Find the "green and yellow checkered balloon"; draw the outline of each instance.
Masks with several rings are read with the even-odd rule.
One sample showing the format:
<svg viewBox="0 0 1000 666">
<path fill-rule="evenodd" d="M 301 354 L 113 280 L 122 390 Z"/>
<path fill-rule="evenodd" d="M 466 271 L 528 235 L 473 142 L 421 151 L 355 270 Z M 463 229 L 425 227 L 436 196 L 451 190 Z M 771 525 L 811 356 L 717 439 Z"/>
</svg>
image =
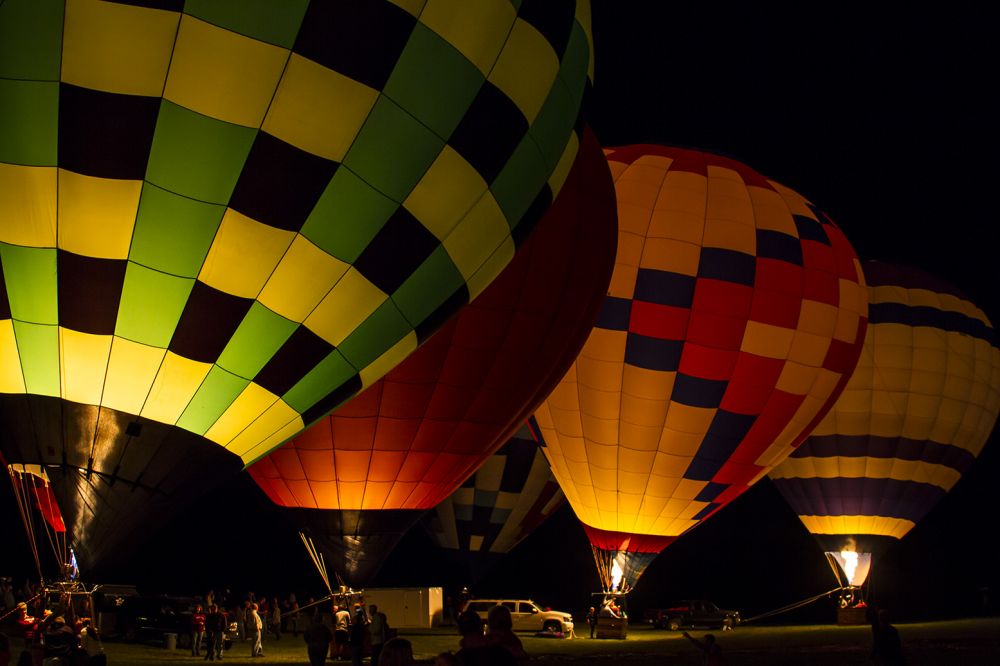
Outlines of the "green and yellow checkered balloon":
<svg viewBox="0 0 1000 666">
<path fill-rule="evenodd" d="M 412 0 L 352 2 L 237 0 L 102 2 L 94 0 L 5 0 L 0 15 L 0 394 L 46 397 L 173 426 L 209 440 L 249 463 L 382 376 L 499 273 L 560 188 L 576 154 L 579 106 L 592 66 L 587 3 L 538 0 Z"/>
</svg>

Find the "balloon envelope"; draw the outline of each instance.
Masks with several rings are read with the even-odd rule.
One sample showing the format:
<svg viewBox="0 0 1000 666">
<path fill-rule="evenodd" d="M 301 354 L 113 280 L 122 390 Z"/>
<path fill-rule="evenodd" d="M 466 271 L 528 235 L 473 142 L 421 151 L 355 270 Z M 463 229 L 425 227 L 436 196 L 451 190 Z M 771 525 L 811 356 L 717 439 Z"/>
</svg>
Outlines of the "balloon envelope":
<svg viewBox="0 0 1000 666">
<path fill-rule="evenodd" d="M 463 583 L 474 585 L 493 564 L 517 545 L 564 503 L 565 499 L 541 450 L 540 433 L 532 417 L 520 427 L 515 434 L 470 477 L 444 501 L 437 505 L 424 521 L 427 531 L 465 577 Z"/>
<path fill-rule="evenodd" d="M 295 521 L 312 526 L 313 538 L 327 540 L 327 550 L 341 552 L 335 563 L 353 585 L 368 580 L 387 553 L 387 535 L 398 534 L 449 495 L 520 426 L 565 371 L 589 333 L 607 288 L 615 251 L 615 211 L 613 186 L 607 164 L 593 135 L 587 130 L 563 192 L 501 276 L 481 295 L 381 381 L 248 469 L 274 503 L 296 509 Z M 378 534 L 378 548 L 367 544 Z"/>
<path fill-rule="evenodd" d="M 840 229 L 803 197 L 732 160 L 699 152 L 656 146 L 636 146 L 606 151 L 616 182 L 619 213 L 619 244 L 614 276 L 598 322 L 571 370 L 536 413 L 553 471 L 591 541 L 606 588 L 628 589 L 661 549 L 742 493 L 799 444 L 840 393 L 860 353 L 868 310 L 858 258 Z"/>
<path fill-rule="evenodd" d="M 577 147 L 572 131 L 591 64 L 586 5 L 535 2 L 499 6 L 470 3 L 191 2 L 119 3 L 84 0 L 9 0 L 0 4 L 0 252 L 4 284 L 0 301 L 0 410 L 12 433 L 3 446 L 11 461 L 60 465 L 51 475 L 85 567 L 123 552 L 164 511 L 264 454 L 384 374 L 499 273 L 560 188 Z"/>
<path fill-rule="evenodd" d="M 870 298 L 869 326 L 859 363 L 839 400 L 806 441 L 769 475 L 771 479 L 807 528 L 846 573 L 843 553 L 877 555 L 906 535 L 960 479 L 980 453 L 994 427 L 1000 407 L 1000 354 L 994 329 L 983 311 L 953 285 L 916 269 L 878 262 L 864 263 Z"/>
</svg>

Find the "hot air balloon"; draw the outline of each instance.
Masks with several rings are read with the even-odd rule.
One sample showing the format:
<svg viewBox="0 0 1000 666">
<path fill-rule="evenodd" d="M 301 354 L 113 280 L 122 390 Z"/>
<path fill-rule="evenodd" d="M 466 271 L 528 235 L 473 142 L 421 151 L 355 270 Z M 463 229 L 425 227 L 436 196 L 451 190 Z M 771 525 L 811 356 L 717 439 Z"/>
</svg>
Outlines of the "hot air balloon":
<svg viewBox="0 0 1000 666">
<path fill-rule="evenodd" d="M 400 536 L 427 511 L 443 501 L 518 428 L 565 371 L 593 325 L 610 278 L 615 248 L 615 211 L 613 186 L 606 162 L 592 133 L 588 129 L 562 193 L 498 279 L 419 349 L 382 380 L 250 468 L 250 474 L 273 502 L 285 507 L 328 556 L 334 570 L 352 587 L 367 584 Z"/>
<path fill-rule="evenodd" d="M 496 453 L 489 457 L 477 471 L 424 519 L 424 526 L 433 539 L 445 552 L 466 583 L 474 584 L 504 555 L 516 546 L 563 504 L 565 499 L 540 448 L 540 436 L 535 418 L 530 418 Z"/>
<path fill-rule="evenodd" d="M 859 262 L 847 239 L 831 220 L 800 195 L 733 160 L 689 150 L 643 145 L 606 151 L 615 179 L 619 213 L 619 241 L 614 276 L 598 322 L 574 365 L 536 414 L 553 472 L 588 534 L 605 591 L 628 592 L 658 552 L 742 493 L 800 443 L 840 393 L 861 351 L 868 304 Z"/>
<path fill-rule="evenodd" d="M 804 443 L 768 475 L 824 551 L 845 592 L 843 604 L 859 601 L 858 587 L 864 586 L 874 558 L 905 536 L 959 480 L 980 453 L 994 427 L 1000 407 L 1000 354 L 994 329 L 983 311 L 952 284 L 919 270 L 880 262 L 867 262 L 863 265 L 869 292 L 869 326 L 860 360 L 841 397 Z"/>
<path fill-rule="evenodd" d="M 40 578 L 44 577 L 44 568 L 42 562 L 42 553 L 46 551 L 45 546 L 49 546 L 60 573 L 71 572 L 75 566 L 74 558 L 67 539 L 66 528 L 48 478 L 45 469 L 37 465 L 9 464 L 0 454 L 0 466 L 6 468 L 10 479 L 15 500 L 24 525 L 28 541 Z"/>
<path fill-rule="evenodd" d="M 560 189 L 579 145 L 572 135 L 590 66 L 589 7 L 585 2 L 466 3 L 457 1 L 336 3 L 320 1 L 131 3 L 90 0 L 9 0 L 0 4 L 0 398 L 5 452 L 11 462 L 46 464 L 84 567 L 106 566 L 189 495 L 260 457 L 390 370 L 465 302 L 479 294 L 509 261 Z"/>
</svg>

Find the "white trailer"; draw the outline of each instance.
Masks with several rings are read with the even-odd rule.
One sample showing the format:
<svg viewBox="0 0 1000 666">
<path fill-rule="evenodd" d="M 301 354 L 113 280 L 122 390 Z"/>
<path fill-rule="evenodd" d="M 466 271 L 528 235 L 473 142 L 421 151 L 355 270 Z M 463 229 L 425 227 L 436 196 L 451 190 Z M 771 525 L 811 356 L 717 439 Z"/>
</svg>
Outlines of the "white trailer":
<svg viewBox="0 0 1000 666">
<path fill-rule="evenodd" d="M 412 588 L 366 588 L 362 593 L 366 606 L 376 605 L 379 611 L 385 613 L 390 627 L 398 629 L 423 628 L 431 628 L 441 624 L 443 609 L 443 596 L 441 587 L 414 587 Z"/>
</svg>

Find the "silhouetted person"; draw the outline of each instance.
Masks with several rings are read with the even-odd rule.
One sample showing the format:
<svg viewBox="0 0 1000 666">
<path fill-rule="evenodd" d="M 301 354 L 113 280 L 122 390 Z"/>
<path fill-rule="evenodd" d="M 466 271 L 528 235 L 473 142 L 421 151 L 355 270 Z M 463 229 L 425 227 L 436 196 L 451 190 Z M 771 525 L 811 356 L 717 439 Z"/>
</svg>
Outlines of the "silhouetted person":
<svg viewBox="0 0 1000 666">
<path fill-rule="evenodd" d="M 78 645 L 76 636 L 67 624 L 62 616 L 57 616 L 44 633 L 45 646 L 44 651 L 45 659 L 56 657 L 62 658 L 63 662 L 68 664 Z"/>
<path fill-rule="evenodd" d="M 371 645 L 371 666 L 378 666 L 380 654 L 385 643 L 390 638 L 389 634 L 390 630 L 386 614 L 378 610 L 377 604 L 369 606 L 369 614 L 370 620 L 369 629 Z"/>
<path fill-rule="evenodd" d="M 872 625 L 873 640 L 872 651 L 872 659 L 874 663 L 886 666 L 901 666 L 906 664 L 898 631 L 889 621 L 888 610 L 880 609 L 875 615 Z"/>
<path fill-rule="evenodd" d="M 517 666 L 517 661 L 507 649 L 496 644 L 492 644 L 483 632 L 483 622 L 477 612 L 467 610 L 462 612 L 458 618 L 458 628 L 461 635 L 460 648 L 455 656 L 460 666 Z"/>
<path fill-rule="evenodd" d="M 313 616 L 311 624 L 304 633 L 304 639 L 307 645 L 307 653 L 311 666 L 323 666 L 333 638 L 333 634 L 329 627 L 324 624 L 319 616 Z"/>
<path fill-rule="evenodd" d="M 489 610 L 487 622 L 488 626 L 487 640 L 489 644 L 499 646 L 507 650 L 516 660 L 528 660 L 528 655 L 524 649 L 522 643 L 512 630 L 512 616 L 508 607 L 498 605 Z"/>
<path fill-rule="evenodd" d="M 595 632 L 598 622 L 598 614 L 594 606 L 591 606 L 588 611 L 586 619 L 590 627 L 590 637 L 592 640 L 595 636 Z"/>
<path fill-rule="evenodd" d="M 725 662 L 722 656 L 721 648 L 717 643 L 713 634 L 706 634 L 703 640 L 699 640 L 691 636 L 687 631 L 682 635 L 690 641 L 703 652 L 703 657 L 702 664 L 705 666 L 723 666 Z"/>
<path fill-rule="evenodd" d="M 353 666 L 362 666 L 366 642 L 369 637 L 368 622 L 362 607 L 356 605 L 349 635 L 349 645 L 351 658 Z"/>
<path fill-rule="evenodd" d="M 379 663 L 383 666 L 413 666 L 414 662 L 412 644 L 406 639 L 397 637 L 389 640 L 384 644 Z"/>
</svg>

